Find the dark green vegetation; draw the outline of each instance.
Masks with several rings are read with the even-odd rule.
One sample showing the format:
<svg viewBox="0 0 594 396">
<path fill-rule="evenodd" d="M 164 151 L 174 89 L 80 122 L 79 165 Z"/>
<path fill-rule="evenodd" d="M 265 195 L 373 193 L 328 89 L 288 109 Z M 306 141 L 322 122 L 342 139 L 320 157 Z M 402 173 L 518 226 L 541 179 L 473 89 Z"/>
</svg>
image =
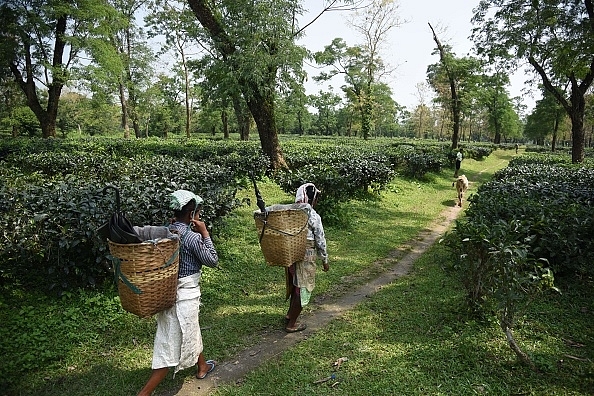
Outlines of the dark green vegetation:
<svg viewBox="0 0 594 396">
<path fill-rule="evenodd" d="M 101 241 L 95 231 L 116 209 L 113 194 L 103 194 L 106 185 L 116 185 L 121 191 L 121 208 L 135 225 L 168 224 L 167 194 L 181 187 L 193 191 L 205 198 L 204 219 L 212 227 L 218 225 L 229 213 L 244 203 L 238 197 L 239 191 L 251 188 L 250 178 L 259 179 L 265 176 L 268 162 L 256 143 L 224 141 L 194 140 L 180 142 L 151 139 L 139 142 L 104 138 L 70 141 L 33 139 L 7 140 L 0 143 L 0 153 L 3 165 L 0 171 L 0 225 L 6 232 L 0 258 L 7 265 L 2 271 L 1 282 L 8 284 L 17 283 L 29 288 L 66 290 L 101 284 L 108 274 L 105 270 L 109 265 L 105 241 Z M 335 211 L 338 203 L 375 194 L 384 189 L 396 172 L 422 177 L 429 171 L 438 171 L 451 161 L 452 154 L 445 144 L 426 146 L 391 140 L 358 146 L 359 140 L 345 139 L 337 143 L 333 140 L 308 140 L 306 144 L 295 141 L 286 143 L 285 154 L 292 171 L 279 171 L 269 176 L 287 192 L 293 192 L 301 184 L 308 181 L 316 183 L 326 194 L 320 213 L 328 212 L 328 221 L 340 217 Z M 492 146 L 468 146 L 468 157 L 482 158 L 490 153 Z"/>
<path fill-rule="evenodd" d="M 530 302 L 536 299 L 549 290 L 561 291 L 554 285 L 554 276 L 581 279 L 592 279 L 594 275 L 594 241 L 592 237 L 594 233 L 594 167 L 576 166 L 559 157 L 549 158 L 534 155 L 517 158 L 511 161 L 508 167 L 495 173 L 493 180 L 481 186 L 473 197 L 465 218 L 458 222 L 453 233 L 445 238 L 445 242 L 452 252 L 451 269 L 457 274 L 467 293 L 468 307 L 478 316 L 495 313 L 511 347 L 521 360 L 534 367 L 534 363 L 516 342 L 512 330 Z"/>
<path fill-rule="evenodd" d="M 391 284 L 354 311 L 277 360 L 269 363 L 248 377 L 242 387 L 219 390 L 221 394 L 277 394 L 280 387 L 288 393 L 334 394 L 337 389 L 311 383 L 332 373 L 331 363 L 342 356 L 350 358 L 338 372 L 341 383 L 337 386 L 343 394 L 534 394 L 587 395 L 593 391 L 594 357 L 592 274 L 579 266 L 554 274 L 558 293 L 546 288 L 515 320 L 514 337 L 536 368 L 523 364 L 512 354 L 496 320 L 489 312 L 479 318 L 467 309 L 468 294 L 451 269 L 456 263 L 444 245 L 438 245 L 417 263 L 412 274 Z M 45 258 L 43 249 L 37 248 L 38 256 L 24 256 L 26 249 L 2 257 L 2 288 L 0 308 L 3 392 L 9 395 L 134 395 L 149 375 L 154 325 L 152 319 L 140 319 L 123 311 L 103 263 L 73 261 L 77 274 L 91 269 L 107 279 L 91 288 L 65 288 L 58 296 L 45 294 L 52 273 L 45 269 L 59 261 Z M 384 269 L 371 265 L 411 239 L 438 217 L 445 206 L 454 206 L 455 192 L 451 186 L 453 170 L 449 150 L 433 157 L 427 153 L 441 152 L 434 144 L 348 140 L 342 143 L 305 140 L 284 142 L 287 159 L 311 160 L 311 176 L 323 184 L 331 162 L 348 164 L 343 151 L 352 146 L 354 162 L 366 158 L 368 169 L 386 169 L 385 163 L 376 158 L 399 158 L 388 153 L 400 149 L 430 157 L 441 168 L 422 172 L 422 178 L 404 177 L 405 166 L 393 164 L 391 179 L 358 179 L 362 168 L 335 174 L 350 179 L 334 183 L 353 188 L 323 207 L 332 270 L 319 276 L 315 295 L 335 296 Z M 224 165 L 226 159 L 238 159 L 224 142 L 187 142 L 198 159 L 201 146 L 210 152 L 208 159 L 182 163 L 191 166 L 221 167 L 220 180 L 233 180 L 228 199 L 236 205 L 217 214 L 224 200 L 210 190 L 218 178 L 198 193 L 211 201 L 208 214 L 221 262 L 221 270 L 205 271 L 203 279 L 203 310 L 201 314 L 207 356 L 221 361 L 232 357 L 238 350 L 259 341 L 262 332 L 280 328 L 284 311 L 282 270 L 265 266 L 259 247 L 252 215 L 256 201 L 246 178 L 249 168 L 237 169 L 233 176 L 224 176 L 233 169 Z M 159 188 L 172 189 L 180 168 L 167 168 L 174 159 L 162 151 L 152 153 L 145 145 L 152 142 L 111 142 L 127 149 L 122 155 L 106 141 L 92 141 L 70 142 L 67 151 L 52 146 L 51 154 L 35 147 L 34 141 L 25 149 L 38 159 L 63 156 L 73 161 L 104 155 L 96 164 L 110 170 L 110 161 L 123 161 L 121 184 L 125 186 L 126 212 L 136 223 L 158 219 L 162 224 L 168 215 L 158 198 L 165 195 Z M 80 162 L 50 176 L 26 170 L 24 161 L 18 173 L 3 173 L 1 213 L 5 222 L 12 193 L 41 185 L 31 202 L 41 199 L 47 205 L 61 205 L 88 188 L 90 202 L 97 202 L 97 222 L 113 209 L 113 197 L 102 197 L 103 178 Z M 468 220 L 483 207 L 495 218 L 498 202 L 509 198 L 490 193 L 492 206 L 482 206 L 481 199 L 491 183 L 521 182 L 511 177 L 499 178 L 516 167 L 530 167 L 531 178 L 537 178 L 539 170 L 528 166 L 529 161 L 516 156 L 510 169 L 502 170 L 514 155 L 512 150 L 490 150 L 478 160 L 470 158 L 475 150 L 468 146 L 469 155 L 463 163 L 463 171 L 471 181 Z M 284 192 L 273 175 L 265 176 L 263 168 L 256 177 L 267 204 L 292 202 L 294 192 Z M 49 244 L 51 232 L 34 241 L 3 225 L 4 247 L 9 240 Z M 560 204 L 553 218 L 566 227 L 563 232 L 580 232 L 580 224 L 563 218 L 567 210 Z M 20 224 L 34 224 L 34 212 L 22 192 L 20 204 Z M 586 221 L 592 218 L 591 204 L 576 199 L 567 204 Z M 2 150 L 4 161 L 0 169 L 16 170 L 16 146 Z M 159 390 L 174 389 L 194 373 L 188 370 L 166 380 Z M 70 213 L 67 205 L 54 209 L 55 225 L 80 210 L 76 200 Z M 577 177 L 590 168 L 584 167 L 565 173 L 563 165 L 554 173 L 562 186 L 564 177 Z M 21 282 L 15 268 L 42 275 L 36 283 Z M 62 186 L 64 200 L 55 202 L 42 194 L 51 192 L 51 183 Z M 160 149 L 187 156 L 184 146 L 168 142 Z M 197 187 L 210 180 L 206 169 L 191 177 Z M 148 164 L 163 166 L 171 173 L 158 176 Z M 246 164 L 260 151 L 245 148 Z M 144 166 L 127 173 L 142 158 Z M 491 217 L 483 212 L 481 220 L 488 224 Z M 72 228 L 88 220 L 72 221 Z M 516 203 L 506 211 L 522 209 Z M 81 249 L 81 258 L 93 256 Z M 296 370 L 304 374 L 295 379 Z"/>
</svg>

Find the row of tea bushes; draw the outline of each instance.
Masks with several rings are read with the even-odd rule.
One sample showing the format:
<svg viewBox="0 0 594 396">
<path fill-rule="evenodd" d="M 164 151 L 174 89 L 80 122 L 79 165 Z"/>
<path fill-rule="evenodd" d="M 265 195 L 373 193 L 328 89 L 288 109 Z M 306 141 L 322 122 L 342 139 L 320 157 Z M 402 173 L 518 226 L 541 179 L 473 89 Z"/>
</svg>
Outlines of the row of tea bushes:
<svg viewBox="0 0 594 396">
<path fill-rule="evenodd" d="M 476 193 L 471 196 L 465 218 L 458 220 L 455 229 L 443 240 L 452 251 L 453 265 L 467 292 L 468 299 L 475 310 L 486 303 L 486 295 L 515 297 L 516 301 L 521 301 L 530 288 L 545 284 L 552 285 L 552 276 L 575 276 L 588 279 L 594 276 L 594 193 L 594 167 L 586 165 L 572 165 L 556 156 L 533 154 L 512 159 L 508 167 L 497 172 L 492 180 L 480 186 Z"/>
<path fill-rule="evenodd" d="M 104 194 L 105 185 L 115 185 L 121 192 L 121 209 L 134 225 L 163 225 L 168 223 L 171 214 L 167 206 L 167 194 L 177 189 L 187 189 L 195 192 L 205 198 L 204 213 L 205 221 L 211 225 L 221 220 L 241 203 L 237 198 L 237 191 L 245 186 L 245 180 L 235 174 L 232 169 L 208 162 L 199 162 L 156 155 L 124 159 L 120 158 L 104 163 L 105 168 L 114 167 L 114 173 L 94 173 L 93 169 L 49 176 L 37 172 L 28 173 L 4 163 L 0 172 L 0 228 L 2 232 L 2 244 L 0 248 L 0 260 L 3 264 L 1 271 L 0 282 L 60 290 L 96 285 L 111 277 L 106 242 L 97 235 L 96 229 L 107 220 L 113 212 L 117 210 L 113 193 Z"/>
<path fill-rule="evenodd" d="M 250 178 L 258 180 L 267 174 L 287 192 L 292 194 L 303 182 L 315 182 L 325 195 L 321 211 L 331 211 L 335 204 L 353 199 L 364 199 L 370 191 L 379 193 L 397 173 L 421 178 L 429 171 L 439 172 L 452 154 L 445 143 L 434 144 L 419 142 L 409 144 L 387 140 L 364 141 L 359 139 L 342 139 L 321 141 L 309 140 L 282 142 L 289 169 L 268 173 L 268 162 L 257 142 L 221 141 L 197 139 L 184 140 L 87 138 L 79 140 L 8 139 L 0 141 L 0 227 L 3 231 L 0 259 L 5 264 L 0 271 L 0 282 L 62 290 L 100 284 L 110 275 L 106 243 L 98 238 L 95 231 L 116 209 L 113 195 L 103 195 L 104 186 L 113 185 L 121 190 L 122 208 L 134 225 L 158 225 L 166 223 L 170 214 L 165 206 L 167 194 L 181 188 L 192 190 L 205 198 L 204 218 L 212 226 L 243 203 L 236 198 L 240 189 L 251 188 Z"/>
</svg>

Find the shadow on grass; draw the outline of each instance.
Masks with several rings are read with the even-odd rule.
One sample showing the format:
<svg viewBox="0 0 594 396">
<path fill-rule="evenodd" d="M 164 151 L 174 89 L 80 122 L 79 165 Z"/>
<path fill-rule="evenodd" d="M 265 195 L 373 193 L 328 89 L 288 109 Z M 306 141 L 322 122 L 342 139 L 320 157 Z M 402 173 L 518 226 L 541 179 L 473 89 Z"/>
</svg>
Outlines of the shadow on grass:
<svg viewBox="0 0 594 396">
<path fill-rule="evenodd" d="M 136 395 L 151 375 L 150 361 L 146 369 L 133 369 L 119 368 L 114 365 L 102 364 L 96 364 L 75 373 L 71 372 L 55 378 L 48 378 L 42 379 L 34 384 L 22 385 L 18 393 L 11 393 L 5 389 L 2 394 L 6 396 L 19 395 L 53 396 L 68 395 L 119 396 L 125 396 Z M 165 394 L 173 396 L 183 385 L 184 379 L 195 374 L 194 367 L 178 372 L 173 379 L 173 370 L 170 370 L 167 376 L 158 387 L 154 394 L 159 395 Z M 167 394 L 159 391 L 167 389 Z"/>
</svg>

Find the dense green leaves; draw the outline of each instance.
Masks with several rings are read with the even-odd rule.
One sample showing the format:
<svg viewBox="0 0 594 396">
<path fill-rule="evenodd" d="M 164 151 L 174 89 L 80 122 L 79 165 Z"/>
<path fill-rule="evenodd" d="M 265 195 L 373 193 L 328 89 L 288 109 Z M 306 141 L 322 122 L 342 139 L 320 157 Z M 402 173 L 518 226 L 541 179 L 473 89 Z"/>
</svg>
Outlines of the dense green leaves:
<svg viewBox="0 0 594 396">
<path fill-rule="evenodd" d="M 445 237 L 445 242 L 452 252 L 453 263 L 452 268 L 466 290 L 469 307 L 476 313 L 485 315 L 495 308 L 502 329 L 506 334 L 510 346 L 522 361 L 532 364 L 529 358 L 516 343 L 511 333 L 514 324 L 529 302 L 546 289 L 554 288 L 552 275 L 561 276 L 574 275 L 590 277 L 594 274 L 592 265 L 594 248 L 592 237 L 594 233 L 594 168 L 570 166 L 540 160 L 536 155 L 529 160 L 520 160 L 495 173 L 493 180 L 480 186 L 476 194 L 469 198 L 470 204 L 464 219 L 457 221 L 455 230 Z"/>
<path fill-rule="evenodd" d="M 452 252 L 453 264 L 452 268 L 465 287 L 469 306 L 475 313 L 488 314 L 491 308 L 496 309 L 502 330 L 506 333 L 510 346 L 521 359 L 530 363 L 528 358 L 514 341 L 511 332 L 515 321 L 529 302 L 545 289 L 554 288 L 552 275 L 561 276 L 574 275 L 590 277 L 594 274 L 593 260 L 594 210 L 594 168 L 584 166 L 578 167 L 542 160 L 542 156 L 535 156 L 511 162 L 509 167 L 495 173 L 493 180 L 480 186 L 476 194 L 469 198 L 470 204 L 464 219 L 457 221 L 455 230 L 446 236 L 445 242 Z"/>
<path fill-rule="evenodd" d="M 268 168 L 267 158 L 256 143 L 206 140 L 183 141 L 148 139 L 137 141 L 98 138 L 81 140 L 26 140 L 2 141 L 0 145 L 3 161 L 0 176 L 0 226 L 3 244 L 0 250 L 0 261 L 5 262 L 0 280 L 35 288 L 40 282 L 46 289 L 67 290 L 77 287 L 95 286 L 111 276 L 106 244 L 96 233 L 96 229 L 105 222 L 116 209 L 113 195 L 103 193 L 104 186 L 113 185 L 121 191 L 121 208 L 134 225 L 165 225 L 169 220 L 166 195 L 176 189 L 188 189 L 205 198 L 203 217 L 210 227 L 220 222 L 235 208 L 243 204 L 236 198 L 239 190 L 252 187 L 248 184 L 250 178 L 261 179 Z M 354 199 L 365 199 L 382 191 L 398 171 L 412 177 L 422 178 L 428 172 L 439 172 L 448 161 L 449 152 L 444 146 L 408 145 L 395 145 L 392 140 L 363 144 L 354 138 L 337 141 L 323 141 L 318 144 L 286 143 L 285 148 L 289 168 L 269 175 L 290 195 L 302 183 L 313 182 L 324 192 L 319 211 L 329 214 L 336 205 Z"/>
<path fill-rule="evenodd" d="M 265 158 L 257 146 L 245 144 L 240 150 L 230 145 L 222 149 L 206 144 L 199 150 L 199 142 L 186 145 L 174 144 L 152 146 L 150 140 L 136 146 L 128 141 L 95 141 L 78 143 L 51 144 L 52 151 L 45 151 L 43 145 L 8 148 L 5 165 L 0 175 L 0 223 L 3 244 L 0 257 L 5 264 L 2 268 L 1 282 L 22 284 L 27 287 L 40 287 L 46 289 L 66 290 L 81 286 L 94 286 L 111 276 L 106 244 L 95 231 L 116 210 L 114 196 L 102 194 L 105 185 L 115 185 L 121 190 L 121 208 L 134 225 L 166 225 L 171 214 L 166 205 L 168 193 L 181 188 L 193 191 L 205 199 L 203 218 L 211 226 L 219 221 L 241 203 L 236 197 L 237 191 L 245 186 L 248 175 L 260 177 L 266 168 Z M 33 153 L 26 155 L 20 154 L 28 147 L 32 148 Z"/>
</svg>

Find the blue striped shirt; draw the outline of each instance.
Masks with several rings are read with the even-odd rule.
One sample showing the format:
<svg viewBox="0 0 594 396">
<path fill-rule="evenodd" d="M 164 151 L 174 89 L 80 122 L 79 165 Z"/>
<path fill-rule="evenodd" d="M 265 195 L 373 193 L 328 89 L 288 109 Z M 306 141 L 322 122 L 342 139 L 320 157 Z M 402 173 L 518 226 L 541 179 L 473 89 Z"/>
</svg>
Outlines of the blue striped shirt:
<svg viewBox="0 0 594 396">
<path fill-rule="evenodd" d="M 180 222 L 176 222 L 170 226 L 170 230 L 177 230 L 181 238 L 181 242 L 178 279 L 192 275 L 201 271 L 203 265 L 210 267 L 216 267 L 218 263 L 218 256 L 213 243 L 210 237 L 204 238 L 198 233 L 189 230 L 187 224 Z"/>
</svg>

